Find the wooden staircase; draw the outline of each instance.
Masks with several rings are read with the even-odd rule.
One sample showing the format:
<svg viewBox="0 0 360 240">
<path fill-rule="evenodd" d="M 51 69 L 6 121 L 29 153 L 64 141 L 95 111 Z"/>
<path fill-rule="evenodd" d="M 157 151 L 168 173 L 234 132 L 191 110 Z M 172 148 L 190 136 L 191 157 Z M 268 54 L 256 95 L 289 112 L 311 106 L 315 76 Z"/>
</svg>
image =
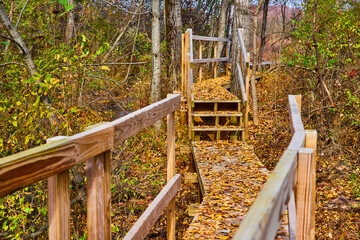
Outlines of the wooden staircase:
<svg viewBox="0 0 360 240">
<path fill-rule="evenodd" d="M 241 102 L 240 100 L 194 100 L 191 113 L 192 123 L 191 131 L 192 131 L 192 141 L 209 140 L 215 141 L 220 140 L 245 140 L 245 130 Z"/>
</svg>

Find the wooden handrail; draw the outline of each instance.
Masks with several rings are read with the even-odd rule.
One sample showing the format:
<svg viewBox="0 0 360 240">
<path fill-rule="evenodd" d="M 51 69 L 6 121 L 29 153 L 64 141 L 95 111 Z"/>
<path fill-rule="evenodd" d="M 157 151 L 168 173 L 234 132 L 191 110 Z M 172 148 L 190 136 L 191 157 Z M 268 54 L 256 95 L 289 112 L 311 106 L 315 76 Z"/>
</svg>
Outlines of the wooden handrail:
<svg viewBox="0 0 360 240">
<path fill-rule="evenodd" d="M 114 121 L 87 131 L 66 138 L 62 140 L 40 146 L 6 157 L 0 159 L 0 198 L 20 188 L 24 187 L 58 173 L 71 168 L 80 163 L 99 154 L 111 149 L 116 145 L 121 143 L 125 140 L 179 108 L 181 96 L 180 94 L 176 94 L 125 116 Z"/>
<path fill-rule="evenodd" d="M 242 72 L 239 63 L 236 63 L 237 70 L 239 78 L 239 82 L 241 93 L 242 100 L 244 105 L 248 104 L 247 103 L 247 96 L 246 92 L 245 85 Z"/>
<path fill-rule="evenodd" d="M 207 58 L 197 59 L 193 59 L 193 63 L 202 63 L 217 62 L 228 62 L 229 60 L 229 58 L 228 57 L 224 57 L 222 58 Z"/>
<path fill-rule="evenodd" d="M 207 36 L 192 35 L 192 39 L 195 40 L 211 41 L 229 42 L 229 39 L 225 38 L 208 37 Z"/>
<path fill-rule="evenodd" d="M 300 110 L 301 102 L 299 96 L 289 96 L 289 110 L 293 135 L 290 143 L 287 149 L 284 153 L 261 191 L 257 197 L 250 210 L 240 226 L 233 239 L 237 240 L 268 239 L 274 239 L 284 213 L 288 207 L 289 217 L 289 225 L 290 239 L 294 239 L 296 233 L 296 239 L 309 239 L 310 230 L 311 208 L 313 207 L 311 201 L 311 195 L 315 193 L 311 191 L 311 170 L 314 165 L 311 161 L 314 162 L 314 149 L 304 149 L 303 146 L 307 147 L 306 135 L 301 118 Z M 298 191 L 294 202 L 294 188 L 298 184 Z M 296 201 L 296 212 L 294 203 Z M 298 167 L 298 160 L 300 162 Z"/>
<path fill-rule="evenodd" d="M 127 234 L 122 240 L 132 240 L 143 239 L 148 233 L 151 229 L 153 225 L 160 216 L 170 202 L 174 197 L 180 188 L 181 184 L 181 174 L 176 174 L 162 190 L 143 213 Z"/>
</svg>

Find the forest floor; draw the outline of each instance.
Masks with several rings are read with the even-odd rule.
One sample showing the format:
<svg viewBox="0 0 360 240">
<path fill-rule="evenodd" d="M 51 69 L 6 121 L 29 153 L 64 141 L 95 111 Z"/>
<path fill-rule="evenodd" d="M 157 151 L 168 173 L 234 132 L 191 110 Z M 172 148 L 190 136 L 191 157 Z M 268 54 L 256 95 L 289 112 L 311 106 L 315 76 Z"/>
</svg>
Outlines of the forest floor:
<svg viewBox="0 0 360 240">
<path fill-rule="evenodd" d="M 328 151 L 331 147 L 322 142 L 322 137 L 320 134 L 317 152 L 317 176 L 316 187 L 317 191 L 316 214 L 316 239 L 360 239 L 360 191 L 359 187 L 360 183 L 359 173 L 360 169 L 360 164 L 358 160 L 350 158 L 341 151 Z M 287 107 L 288 95 L 293 94 L 299 94 L 298 89 L 295 89 L 291 77 L 280 72 L 274 72 L 269 74 L 263 74 L 263 78 L 258 81 L 257 85 L 259 108 L 259 116 L 260 124 L 257 126 L 251 125 L 249 142 L 254 145 L 255 152 L 259 158 L 270 171 L 275 168 L 277 162 L 286 148 L 291 138 L 289 118 Z M 312 129 L 312 125 L 304 110 L 303 117 L 303 121 L 306 129 Z M 306 94 L 303 98 L 303 107 L 307 105 Z M 346 146 L 350 149 L 354 148 L 351 146 Z M 357 149 L 351 150 L 357 152 Z"/>
</svg>

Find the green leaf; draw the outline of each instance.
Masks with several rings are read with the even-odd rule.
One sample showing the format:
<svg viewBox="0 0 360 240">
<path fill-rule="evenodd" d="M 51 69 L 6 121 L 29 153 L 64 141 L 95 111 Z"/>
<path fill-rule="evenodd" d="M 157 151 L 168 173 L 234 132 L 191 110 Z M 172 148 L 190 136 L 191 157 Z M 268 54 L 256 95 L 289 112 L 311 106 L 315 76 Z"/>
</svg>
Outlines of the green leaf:
<svg viewBox="0 0 360 240">
<path fill-rule="evenodd" d="M 67 5 L 65 8 L 65 12 L 69 12 L 70 10 L 74 8 L 74 4 L 69 4 L 71 5 Z"/>
<path fill-rule="evenodd" d="M 13 126 L 17 127 L 18 126 L 18 122 L 16 121 L 14 121 L 12 122 Z"/>
<path fill-rule="evenodd" d="M 7 221 L 4 221 L 2 228 L 3 230 L 7 231 L 8 227 L 7 225 Z"/>
</svg>

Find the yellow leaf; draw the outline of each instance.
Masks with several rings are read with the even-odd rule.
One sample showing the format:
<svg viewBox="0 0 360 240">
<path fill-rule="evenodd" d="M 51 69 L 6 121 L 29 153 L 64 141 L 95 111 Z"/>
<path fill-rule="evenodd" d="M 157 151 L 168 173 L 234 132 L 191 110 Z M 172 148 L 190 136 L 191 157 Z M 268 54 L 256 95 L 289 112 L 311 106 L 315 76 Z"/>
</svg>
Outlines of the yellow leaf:
<svg viewBox="0 0 360 240">
<path fill-rule="evenodd" d="M 110 71 L 109 67 L 107 66 L 100 66 L 100 69 L 108 71 Z"/>
</svg>

